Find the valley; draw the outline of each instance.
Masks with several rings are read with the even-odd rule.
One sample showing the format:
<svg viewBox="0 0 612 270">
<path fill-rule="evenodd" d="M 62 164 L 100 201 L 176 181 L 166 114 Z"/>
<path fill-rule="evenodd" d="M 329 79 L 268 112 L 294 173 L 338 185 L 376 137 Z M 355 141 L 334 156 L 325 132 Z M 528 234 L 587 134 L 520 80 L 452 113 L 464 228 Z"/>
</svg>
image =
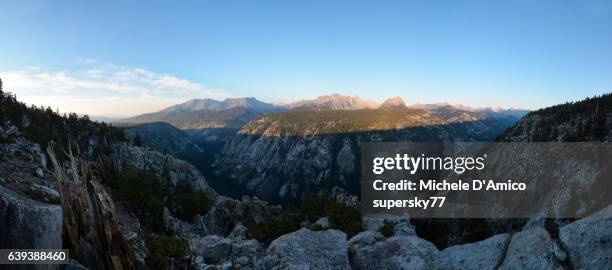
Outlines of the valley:
<svg viewBox="0 0 612 270">
<path fill-rule="evenodd" d="M 358 196 L 359 170 L 359 145 L 363 142 L 392 141 L 492 141 L 518 120 L 518 116 L 527 111 L 479 109 L 443 104 L 422 106 L 418 109 L 407 106 L 401 98 L 392 98 L 379 105 L 359 98 L 334 94 L 313 100 L 295 102 L 282 109 L 278 106 L 252 101 L 260 107 L 276 108 L 276 111 L 254 116 L 240 127 L 234 126 L 235 120 L 227 118 L 225 124 L 209 128 L 194 129 L 189 125 L 174 122 L 177 118 L 164 118 L 167 123 L 184 132 L 161 136 L 176 141 L 195 142 L 188 152 L 173 153 L 178 157 L 191 162 L 205 174 L 215 189 L 224 191 L 229 196 L 256 195 L 271 202 L 282 203 L 299 200 L 304 194 L 313 193 L 329 196 L 348 198 Z M 139 134 L 147 138 L 147 146 L 163 152 L 169 149 L 183 149 L 170 143 L 170 148 L 152 137 L 145 123 L 126 128 L 129 138 Z M 199 111 L 202 105 L 194 100 L 150 115 L 160 115 L 169 112 L 182 117 Z M 189 122 L 208 121 L 206 117 L 195 117 Z M 233 107 L 228 110 L 234 110 L 240 107 Z M 199 147 L 206 151 L 198 151 Z"/>
<path fill-rule="evenodd" d="M 599 130 L 604 129 L 601 110 L 593 116 L 576 115 L 573 123 L 577 128 L 551 123 L 568 120 L 562 106 L 531 113 L 520 121 L 516 117 L 522 113 L 518 110 L 476 109 L 445 104 L 417 105 L 406 106 L 402 100 L 395 98 L 374 109 L 371 102 L 365 102 L 358 98 L 334 94 L 315 100 L 299 102 L 286 108 L 251 100 L 260 108 L 266 108 L 273 111 L 252 117 L 241 126 L 236 126 L 233 119 L 212 128 L 193 129 L 189 126 L 164 122 L 132 125 L 126 128 L 126 134 L 133 140 L 137 134 L 145 145 L 160 152 L 172 154 L 193 164 L 203 173 L 214 188 L 231 197 L 239 198 L 244 195 L 254 195 L 269 201 L 282 204 L 291 201 L 299 201 L 304 194 L 312 193 L 349 200 L 355 200 L 359 190 L 359 146 L 361 142 L 398 141 L 433 142 L 438 141 L 476 141 L 511 140 L 528 136 L 527 141 L 562 141 L 581 140 L 606 136 Z M 181 112 L 191 116 L 205 105 L 193 101 L 184 105 L 170 108 L 163 111 Z M 561 111 L 560 119 L 539 119 L 540 115 L 548 115 L 552 111 Z M 532 129 L 536 125 L 543 126 L 545 130 L 526 131 L 527 119 L 537 124 L 528 126 Z M 582 111 L 584 102 L 571 106 Z M 518 120 L 518 125 L 506 132 Z M 236 110 L 240 105 L 228 110 Z M 527 132 L 531 135 L 520 135 Z"/>
</svg>

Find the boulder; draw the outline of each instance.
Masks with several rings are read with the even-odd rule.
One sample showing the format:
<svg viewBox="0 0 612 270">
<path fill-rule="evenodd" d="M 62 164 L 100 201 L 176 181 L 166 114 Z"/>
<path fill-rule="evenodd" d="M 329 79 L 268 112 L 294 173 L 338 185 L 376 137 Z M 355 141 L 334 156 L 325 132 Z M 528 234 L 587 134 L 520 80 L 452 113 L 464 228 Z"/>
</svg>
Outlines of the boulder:
<svg viewBox="0 0 612 270">
<path fill-rule="evenodd" d="M 413 226 L 406 220 L 398 223 L 394 224 L 394 236 L 416 236 L 416 232 Z"/>
<path fill-rule="evenodd" d="M 554 252 L 554 242 L 546 230 L 542 228 L 535 228 L 530 230 L 518 232 L 513 235 L 504 260 L 499 269 L 503 270 L 508 269 L 564 269 L 557 259 Z"/>
<path fill-rule="evenodd" d="M 240 257 L 242 256 L 251 257 L 255 257 L 260 256 L 263 252 L 263 248 L 261 244 L 257 240 L 253 239 L 248 239 L 250 240 L 239 241 L 231 243 L 231 252 L 232 256 Z"/>
<path fill-rule="evenodd" d="M 0 248 L 23 248 L 32 249 L 36 248 L 53 249 L 62 249 L 62 244 L 63 215 L 61 206 L 42 203 L 25 197 L 1 186 L 0 187 Z"/>
<path fill-rule="evenodd" d="M 195 256 L 201 256 L 205 259 L 206 263 L 217 263 L 221 262 L 225 260 L 229 257 L 231 248 L 231 242 L 227 239 L 219 236 L 213 235 L 209 235 L 201 238 L 193 238 L 188 240 L 190 249 Z"/>
<path fill-rule="evenodd" d="M 225 238 L 213 235 L 209 235 L 204 237 L 196 237 L 188 238 L 190 253 L 192 257 L 192 266 L 196 269 L 253 269 L 256 264 L 261 258 L 263 254 L 263 246 L 257 240 L 253 239 L 248 240 L 240 239 Z"/>
<path fill-rule="evenodd" d="M 0 249 L 62 249 L 63 214 L 60 205 L 51 205 L 32 200 L 16 193 L 13 191 L 0 186 Z M 4 265 L 5 269 L 58 269 L 59 265 L 44 265 Z"/>
<path fill-rule="evenodd" d="M 435 266 L 434 262 L 437 257 L 439 252 L 433 244 L 420 238 L 413 236 L 394 236 L 383 241 L 376 242 L 372 245 L 361 246 L 357 245 L 351 258 L 351 264 L 354 269 L 403 269 L 408 270 L 429 269 L 433 269 Z"/>
<path fill-rule="evenodd" d="M 273 241 L 267 249 L 266 256 L 263 261 L 264 268 L 271 269 L 350 269 L 347 253 L 348 244 L 346 238 L 346 234 L 337 230 L 328 230 L 315 232 L 308 229 L 302 228 L 302 229 L 282 236 Z"/>
<path fill-rule="evenodd" d="M 356 250 L 360 249 L 362 247 L 374 244 L 376 242 L 384 240 L 385 238 L 380 232 L 368 231 L 364 231 L 352 237 L 348 242 L 349 250 L 349 254 L 354 254 Z"/>
<path fill-rule="evenodd" d="M 330 228 L 330 223 L 328 218 L 327 217 L 323 217 L 319 219 L 314 223 L 317 225 L 322 229 L 325 230 Z"/>
<path fill-rule="evenodd" d="M 247 238 L 248 230 L 246 227 L 240 224 L 236 224 L 228 236 L 228 238 L 235 240 L 243 240 Z"/>
<path fill-rule="evenodd" d="M 450 270 L 455 269 L 495 269 L 500 264 L 504 257 L 510 238 L 509 234 L 499 234 L 482 241 L 461 245 L 452 246 L 441 251 L 437 261 L 438 262 L 437 269 L 446 269 Z"/>
<path fill-rule="evenodd" d="M 571 223 L 560 228 L 559 237 L 569 256 L 570 263 L 573 265 L 574 269 L 609 269 L 612 265 L 612 205 L 609 206 L 589 217 Z"/>
<path fill-rule="evenodd" d="M 36 168 L 36 172 L 35 170 L 36 176 L 39 176 L 37 177 L 42 178 L 44 177 L 44 173 L 42 169 L 43 168 Z"/>
</svg>

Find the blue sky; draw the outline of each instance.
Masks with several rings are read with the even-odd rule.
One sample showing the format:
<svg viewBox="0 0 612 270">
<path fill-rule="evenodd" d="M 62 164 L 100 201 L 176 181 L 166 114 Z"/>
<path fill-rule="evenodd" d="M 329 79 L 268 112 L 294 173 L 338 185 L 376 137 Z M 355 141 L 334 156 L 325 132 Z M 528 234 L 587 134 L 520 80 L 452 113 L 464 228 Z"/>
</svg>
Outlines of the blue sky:
<svg viewBox="0 0 612 270">
<path fill-rule="evenodd" d="M 473 106 L 492 106 L 536 108 L 612 91 L 612 2 L 603 0 L 571 1 L 267 1 L 89 1 L 5 0 L 0 3 L 0 75 L 6 87 L 26 101 L 94 115 L 122 116 L 151 111 L 192 98 L 252 96 L 271 102 L 286 102 L 336 92 L 381 101 L 388 97 L 401 96 L 409 103 L 431 103 L 445 101 Z"/>
</svg>

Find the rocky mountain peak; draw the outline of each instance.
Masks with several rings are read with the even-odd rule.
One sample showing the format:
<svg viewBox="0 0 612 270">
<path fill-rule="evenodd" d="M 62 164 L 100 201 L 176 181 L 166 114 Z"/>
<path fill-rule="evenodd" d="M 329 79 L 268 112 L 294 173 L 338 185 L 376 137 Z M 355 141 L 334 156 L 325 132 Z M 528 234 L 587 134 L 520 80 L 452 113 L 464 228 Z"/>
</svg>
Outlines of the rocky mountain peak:
<svg viewBox="0 0 612 270">
<path fill-rule="evenodd" d="M 379 105 L 375 102 L 370 100 L 364 100 L 357 96 L 346 96 L 336 93 L 329 95 L 324 95 L 320 96 L 315 99 L 311 100 L 304 100 L 292 103 L 287 106 L 290 108 L 316 109 L 319 110 L 323 109 L 340 110 L 353 110 L 362 109 L 375 108 Z"/>
<path fill-rule="evenodd" d="M 380 108 L 395 108 L 399 107 L 402 108 L 406 107 L 405 101 L 400 97 L 399 96 L 395 96 L 397 97 L 390 98 L 384 101 L 380 106 Z"/>
<path fill-rule="evenodd" d="M 202 110 L 212 110 L 216 111 L 229 109 L 237 107 L 241 107 L 259 109 L 276 109 L 276 106 L 260 101 L 253 97 L 242 97 L 238 98 L 227 98 L 221 101 L 213 99 L 208 98 L 200 99 L 193 99 L 189 101 L 169 107 L 159 112 L 171 113 L 174 112 L 184 112 Z"/>
</svg>

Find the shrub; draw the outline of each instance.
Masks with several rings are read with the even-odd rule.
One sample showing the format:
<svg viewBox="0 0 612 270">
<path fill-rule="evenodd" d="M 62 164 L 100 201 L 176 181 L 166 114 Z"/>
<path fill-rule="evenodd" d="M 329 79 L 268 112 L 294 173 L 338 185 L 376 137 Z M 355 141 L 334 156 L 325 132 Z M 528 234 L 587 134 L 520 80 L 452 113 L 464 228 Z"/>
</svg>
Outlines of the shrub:
<svg viewBox="0 0 612 270">
<path fill-rule="evenodd" d="M 325 215 L 325 210 L 327 205 L 331 203 L 331 200 L 318 195 L 306 194 L 302 199 L 300 210 L 301 214 L 310 222 L 315 222 L 319 218 Z"/>
<path fill-rule="evenodd" d="M 116 188 L 119 193 L 137 212 L 144 220 L 144 227 L 159 231 L 163 228 L 163 209 L 165 205 L 164 197 L 167 191 L 162 185 L 161 179 L 153 173 L 135 169 L 126 166 L 119 177 L 110 182 L 111 186 Z"/>
<path fill-rule="evenodd" d="M 192 221 L 195 216 L 199 214 L 204 214 L 207 210 L 210 204 L 210 203 L 206 195 L 203 191 L 198 189 L 194 189 L 191 185 L 183 183 L 178 183 L 174 188 L 174 192 L 171 194 L 176 204 L 176 208 L 170 210 L 180 219 L 188 221 Z"/>
<path fill-rule="evenodd" d="M 313 231 L 322 231 L 323 229 L 323 227 L 319 224 L 314 224 L 309 228 Z"/>
<path fill-rule="evenodd" d="M 315 222 L 319 217 L 327 216 L 330 223 L 330 228 L 342 230 L 344 232 L 350 237 L 362 231 L 361 215 L 358 209 L 352 208 L 334 200 L 336 199 L 324 197 L 317 195 L 308 194 L 303 197 L 300 212 L 311 222 Z"/>
<path fill-rule="evenodd" d="M 395 227 L 394 223 L 386 219 L 383 221 L 383 225 L 379 230 L 379 232 L 386 237 L 389 237 L 393 235 Z"/>
<path fill-rule="evenodd" d="M 136 211 L 140 218 L 142 218 L 145 228 L 158 232 L 163 231 L 163 215 L 164 207 L 167 207 L 173 215 L 183 220 L 191 221 L 195 215 L 204 214 L 207 210 L 210 204 L 208 198 L 204 192 L 199 189 L 195 189 L 190 185 L 186 183 L 172 184 L 167 170 L 162 172 L 161 176 L 154 173 L 136 169 L 125 165 L 123 170 L 119 176 L 113 173 L 106 173 L 109 180 L 109 185 L 117 191 L 119 195 L 127 201 Z"/>
<path fill-rule="evenodd" d="M 292 232 L 299 229 L 302 221 L 307 220 L 311 222 L 316 221 L 319 217 L 327 216 L 330 223 L 330 228 L 340 230 L 344 232 L 350 237 L 362 231 L 361 215 L 358 209 L 351 208 L 333 199 L 315 195 L 305 195 L 299 208 L 295 208 L 290 204 L 285 206 L 282 215 L 275 219 L 269 220 L 256 224 L 249 225 L 249 232 L 252 237 L 268 244 L 273 240 L 284 234 Z M 311 229 L 318 230 L 318 228 L 315 224 Z"/>
<path fill-rule="evenodd" d="M 165 270 L 172 268 L 169 262 L 169 258 L 173 258 L 176 260 L 180 260 L 186 256 L 188 247 L 187 241 L 183 239 L 173 238 L 149 234 L 145 239 L 146 245 L 150 253 L 145 260 L 145 264 L 152 269 L 161 269 Z"/>
<path fill-rule="evenodd" d="M 343 204 L 334 201 L 327 205 L 325 209 L 325 213 L 329 220 L 331 228 L 341 230 L 347 234 L 349 238 L 357 234 L 362 231 L 361 215 L 360 211 L 354 208 L 349 207 Z"/>
<path fill-rule="evenodd" d="M 262 242 L 266 245 L 270 244 L 270 242 L 282 235 L 290 233 L 297 230 L 301 227 L 301 221 L 303 220 L 303 216 L 296 212 L 294 208 L 289 205 L 285 207 L 282 215 L 275 219 L 267 219 L 262 222 L 250 225 L 248 229 L 250 236 Z"/>
</svg>

